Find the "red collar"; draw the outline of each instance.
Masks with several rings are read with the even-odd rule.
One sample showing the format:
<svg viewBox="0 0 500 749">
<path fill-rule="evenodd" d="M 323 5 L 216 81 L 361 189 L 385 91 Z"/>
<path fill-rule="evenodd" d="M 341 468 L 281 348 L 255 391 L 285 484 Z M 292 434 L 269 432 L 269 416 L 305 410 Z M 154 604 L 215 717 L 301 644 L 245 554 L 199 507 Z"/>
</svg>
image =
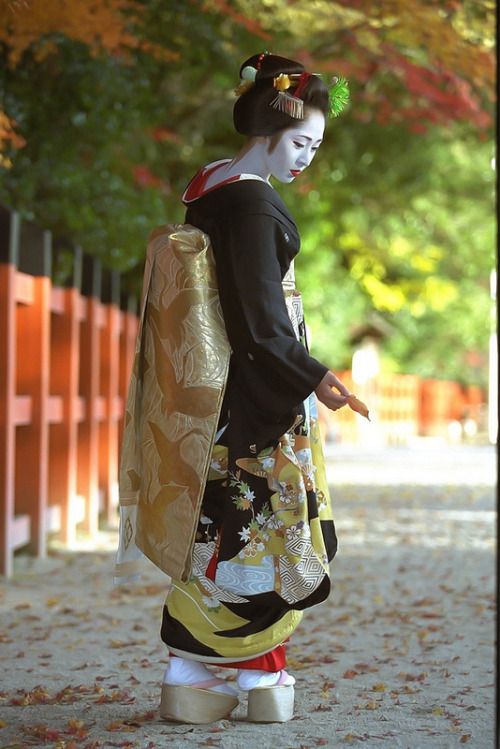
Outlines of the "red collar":
<svg viewBox="0 0 500 749">
<path fill-rule="evenodd" d="M 215 189 L 224 185 L 237 181 L 241 178 L 241 175 L 237 175 L 229 178 L 205 190 L 205 186 L 210 176 L 220 168 L 230 162 L 229 158 L 227 160 L 219 161 L 209 165 L 200 170 L 191 181 L 186 190 L 183 197 L 183 202 L 190 202 Z"/>
</svg>

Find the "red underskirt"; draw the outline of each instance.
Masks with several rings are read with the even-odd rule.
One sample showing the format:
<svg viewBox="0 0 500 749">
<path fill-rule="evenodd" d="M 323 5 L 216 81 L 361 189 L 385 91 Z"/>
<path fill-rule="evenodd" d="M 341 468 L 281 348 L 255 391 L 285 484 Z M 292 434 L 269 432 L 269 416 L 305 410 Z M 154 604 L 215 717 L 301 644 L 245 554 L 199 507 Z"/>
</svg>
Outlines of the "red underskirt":
<svg viewBox="0 0 500 749">
<path fill-rule="evenodd" d="M 249 660 L 221 664 L 224 668 L 228 667 L 242 669 L 254 669 L 269 672 L 277 672 L 285 668 L 286 662 L 286 649 L 284 644 L 281 644 L 271 651 L 265 654 Z"/>
<path fill-rule="evenodd" d="M 284 644 L 278 646 L 270 652 L 252 659 L 243 661 L 237 661 L 229 663 L 220 663 L 221 667 L 226 668 L 251 669 L 260 670 L 273 673 L 284 669 L 286 662 L 286 649 Z"/>
</svg>

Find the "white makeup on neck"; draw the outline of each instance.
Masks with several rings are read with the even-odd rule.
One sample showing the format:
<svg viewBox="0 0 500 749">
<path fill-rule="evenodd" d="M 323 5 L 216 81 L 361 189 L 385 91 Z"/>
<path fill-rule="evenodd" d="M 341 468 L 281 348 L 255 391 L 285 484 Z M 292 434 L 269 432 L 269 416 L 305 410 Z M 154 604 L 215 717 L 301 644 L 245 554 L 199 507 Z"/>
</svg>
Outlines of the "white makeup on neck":
<svg viewBox="0 0 500 749">
<path fill-rule="evenodd" d="M 253 138 L 242 150 L 236 158 L 215 174 L 207 182 L 207 187 L 211 187 L 231 177 L 243 174 L 254 175 L 268 182 L 271 176 L 284 183 L 290 183 L 311 163 L 323 139 L 325 124 L 325 117 L 319 110 L 311 109 L 305 120 L 298 121 L 288 128 L 275 136 L 261 136 Z"/>
</svg>

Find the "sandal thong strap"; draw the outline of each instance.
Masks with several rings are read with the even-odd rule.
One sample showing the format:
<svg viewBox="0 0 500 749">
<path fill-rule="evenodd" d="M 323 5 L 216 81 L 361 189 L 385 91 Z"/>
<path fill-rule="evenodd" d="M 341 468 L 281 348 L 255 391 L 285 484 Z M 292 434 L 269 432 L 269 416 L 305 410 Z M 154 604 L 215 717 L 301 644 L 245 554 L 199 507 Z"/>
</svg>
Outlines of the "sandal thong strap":
<svg viewBox="0 0 500 749">
<path fill-rule="evenodd" d="M 288 677 L 288 673 L 284 670 L 282 670 L 279 678 L 275 685 L 276 686 L 281 685 L 285 683 Z"/>
</svg>

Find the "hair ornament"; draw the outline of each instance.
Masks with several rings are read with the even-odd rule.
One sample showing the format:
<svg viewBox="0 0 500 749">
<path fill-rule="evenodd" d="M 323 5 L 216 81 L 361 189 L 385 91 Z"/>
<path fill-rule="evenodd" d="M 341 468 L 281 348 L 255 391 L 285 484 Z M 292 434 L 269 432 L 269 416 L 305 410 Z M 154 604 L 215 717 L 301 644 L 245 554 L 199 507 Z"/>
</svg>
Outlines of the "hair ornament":
<svg viewBox="0 0 500 749">
<path fill-rule="evenodd" d="M 303 101 L 299 98 L 295 96 L 295 92 L 290 94 L 289 89 L 293 87 L 296 88 L 299 84 L 300 78 L 300 74 L 281 74 L 273 79 L 273 86 L 278 92 L 276 98 L 271 102 L 271 106 L 275 109 L 288 115 L 296 119 L 303 119 L 304 115 L 304 110 Z"/>
<path fill-rule="evenodd" d="M 258 72 L 257 68 L 251 66 L 247 66 L 242 69 L 241 75 L 241 79 L 248 82 L 255 82 L 257 73 Z"/>
<path fill-rule="evenodd" d="M 255 85 L 254 82 L 250 81 L 243 81 L 245 80 L 241 81 L 238 87 L 234 89 L 234 93 L 238 98 L 249 90 Z"/>
<path fill-rule="evenodd" d="M 261 67 L 262 60 L 267 56 L 271 54 L 273 54 L 266 50 L 264 50 L 259 56 L 257 63 L 257 70 L 260 71 Z"/>
<path fill-rule="evenodd" d="M 313 74 L 308 72 L 304 71 L 299 76 L 297 87 L 294 93 L 294 97 L 300 98 L 302 92 Z"/>
<path fill-rule="evenodd" d="M 341 76 L 332 78 L 332 86 L 329 90 L 330 112 L 330 117 L 337 117 L 342 112 L 349 101 L 349 89 L 347 79 Z"/>
<path fill-rule="evenodd" d="M 241 78 L 239 86 L 234 90 L 235 95 L 239 97 L 247 91 L 254 86 L 256 78 L 257 72 L 257 68 L 250 66 L 245 66 L 241 72 Z"/>
<path fill-rule="evenodd" d="M 239 86 L 234 91 L 235 95 L 239 97 L 251 88 L 252 88 L 255 83 L 257 74 L 261 67 L 261 63 L 264 57 L 270 54 L 268 51 L 264 51 L 259 55 L 256 67 L 248 65 L 243 68 L 241 72 L 241 80 Z"/>
<path fill-rule="evenodd" d="M 273 83 L 273 87 L 280 92 L 284 92 L 285 91 L 292 86 L 292 82 L 289 76 L 285 74 L 281 73 L 280 75 L 274 78 Z"/>
</svg>

